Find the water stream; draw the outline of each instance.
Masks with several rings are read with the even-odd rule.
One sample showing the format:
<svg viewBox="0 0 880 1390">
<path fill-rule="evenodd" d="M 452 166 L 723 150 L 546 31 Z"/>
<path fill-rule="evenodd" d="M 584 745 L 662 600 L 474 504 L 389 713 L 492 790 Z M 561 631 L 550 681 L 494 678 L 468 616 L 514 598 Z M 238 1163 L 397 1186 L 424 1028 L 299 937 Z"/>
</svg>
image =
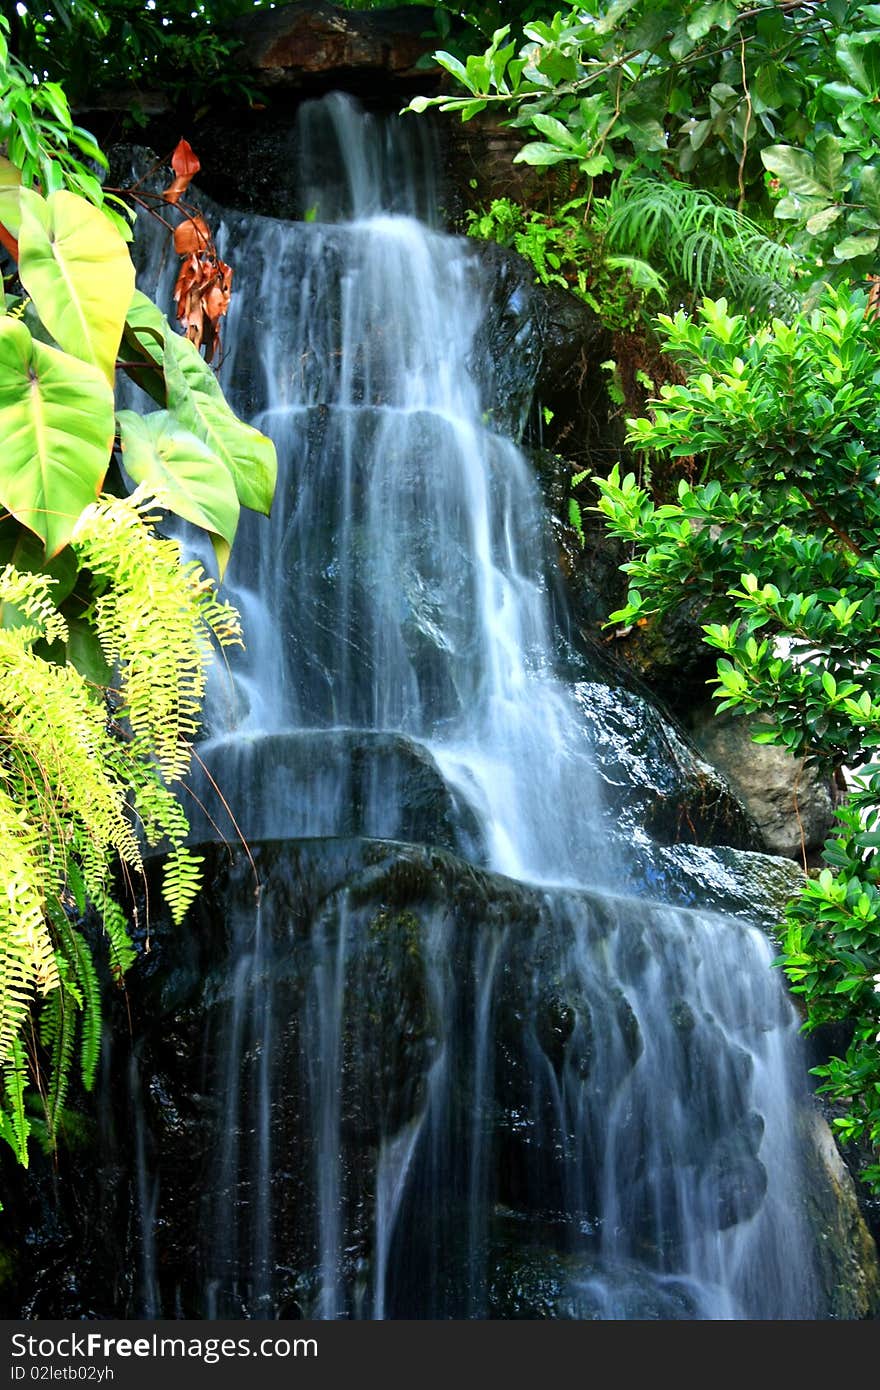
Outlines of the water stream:
<svg viewBox="0 0 880 1390">
<path fill-rule="evenodd" d="M 376 888 L 380 851 L 367 850 L 354 885 L 329 888 L 303 928 L 304 869 L 291 892 L 268 876 L 259 908 L 243 899 L 230 907 L 230 963 L 205 1047 L 216 1132 L 205 1174 L 199 1255 L 186 1278 L 191 1316 L 811 1317 L 818 1307 L 809 1234 L 799 1200 L 797 1022 L 771 967 L 772 946 L 748 924 L 636 898 L 628 853 L 610 826 L 584 721 L 555 669 L 543 507 L 529 464 L 510 433 L 479 348 L 491 297 L 490 272 L 469 243 L 438 230 L 430 141 L 422 122 L 381 122 L 338 95 L 302 107 L 296 141 L 306 222 L 222 214 L 220 250 L 237 267 L 222 379 L 231 396 L 277 443 L 281 471 L 272 519 L 243 518 L 225 589 L 242 614 L 249 649 L 212 676 L 204 757 L 249 840 L 303 846 L 359 841 L 433 846 L 446 857 L 409 863 L 407 896 Z M 142 1314 L 181 1307 L 183 1275 L 171 1273 L 157 1290 L 155 1238 L 143 1237 Z M 144 1228 L 162 1211 L 161 1181 L 145 1172 L 146 1139 L 138 1130 L 138 1195 Z M 156 243 L 141 283 L 164 294 L 170 273 Z M 192 821 L 195 841 L 215 839 L 222 806 Z M 461 885 L 444 898 L 443 873 Z"/>
</svg>

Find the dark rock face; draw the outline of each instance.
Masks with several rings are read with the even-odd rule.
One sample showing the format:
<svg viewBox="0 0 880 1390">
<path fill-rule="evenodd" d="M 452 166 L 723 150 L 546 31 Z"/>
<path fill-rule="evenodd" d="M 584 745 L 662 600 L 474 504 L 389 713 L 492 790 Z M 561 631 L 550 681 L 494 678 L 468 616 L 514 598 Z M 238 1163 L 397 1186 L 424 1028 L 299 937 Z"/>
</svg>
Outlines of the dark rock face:
<svg viewBox="0 0 880 1390">
<path fill-rule="evenodd" d="M 206 845 L 206 887 L 184 931 L 154 919 L 150 944 L 122 1000 L 94 1125 L 97 1159 L 65 1153 L 57 1189 L 48 1170 L 8 1197 L 23 1253 L 6 1291 L 5 1312 L 33 1317 L 416 1316 L 689 1318 L 700 1314 L 688 1284 L 663 1274 L 676 1260 L 670 1200 L 684 1177 L 709 1229 L 742 1230 L 761 1207 L 768 1179 L 760 1155 L 764 1122 L 751 1103 L 752 1056 L 726 1040 L 712 1012 L 688 999 L 687 922 L 649 904 L 579 893 L 557 896 L 486 873 L 438 850 L 360 840 L 254 843 L 251 856 Z M 665 1080 L 686 1106 L 672 1130 L 694 1164 L 691 1178 L 681 1171 L 637 1106 L 624 1140 L 609 1152 L 604 1120 L 616 1094 L 627 1089 L 659 1036 L 670 1070 Z M 842 1316 L 863 1316 L 875 1297 L 876 1263 L 850 1193 L 839 1241 L 822 1251 L 829 1299 Z M 600 1254 L 601 1214 L 609 1181 L 623 1183 L 632 1253 Z M 644 1024 L 644 985 L 661 960 L 666 974 L 661 1014 Z M 817 1161 L 811 1199 L 822 1223 L 837 1202 Z M 737 933 L 737 924 L 719 919 L 715 931 Z M 668 930 L 685 933 L 667 955 Z"/>
<path fill-rule="evenodd" d="M 347 731 L 332 731 L 243 736 L 207 750 L 188 780 L 192 794 L 189 815 L 193 843 L 219 838 L 237 839 L 222 797 L 223 787 L 247 787 L 247 796 L 234 797 L 237 829 L 247 842 L 282 837 L 297 838 L 360 835 L 422 843 L 479 857 L 481 838 L 475 817 L 447 786 L 428 749 L 400 735 Z"/>
<path fill-rule="evenodd" d="M 726 782 L 669 719 L 664 719 L 647 699 L 631 691 L 584 680 L 575 685 L 575 693 L 583 717 L 591 729 L 599 768 L 607 789 L 607 796 L 620 822 L 628 829 L 640 828 L 660 844 L 722 845 L 751 850 L 756 844 L 755 827 Z"/>
<path fill-rule="evenodd" d="M 434 40 L 424 37 L 427 16 L 410 7 L 375 11 L 368 14 L 310 1 L 263 10 L 243 17 L 229 26 L 230 32 L 242 38 L 244 46 L 237 56 L 239 66 L 258 75 L 267 85 L 300 88 L 312 78 L 320 77 L 323 91 L 345 83 L 339 79 L 355 70 L 368 73 L 377 88 L 382 81 L 424 80 L 424 73 L 415 69 L 420 59 L 434 48 Z"/>
</svg>

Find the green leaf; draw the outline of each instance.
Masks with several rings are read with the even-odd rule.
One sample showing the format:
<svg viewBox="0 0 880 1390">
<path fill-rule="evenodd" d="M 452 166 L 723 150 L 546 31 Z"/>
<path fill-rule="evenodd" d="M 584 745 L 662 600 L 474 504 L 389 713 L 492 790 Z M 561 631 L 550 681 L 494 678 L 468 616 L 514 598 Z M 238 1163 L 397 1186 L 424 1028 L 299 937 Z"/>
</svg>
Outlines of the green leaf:
<svg viewBox="0 0 880 1390">
<path fill-rule="evenodd" d="M 876 223 L 880 226 L 880 168 L 876 165 L 871 165 L 863 168 L 859 176 L 859 201 L 863 203 Z"/>
<path fill-rule="evenodd" d="M 114 435 L 113 394 L 101 371 L 33 338 L 24 323 L 4 317 L 0 321 L 0 436 L 4 440 L 0 461 L 0 503 L 44 541 L 49 558 L 66 545 L 78 516 L 98 495 L 108 464 Z"/>
<path fill-rule="evenodd" d="M 535 166 L 546 166 L 577 157 L 574 151 L 539 142 L 530 142 L 523 146 L 516 154 L 513 162 L 522 162 Z"/>
<path fill-rule="evenodd" d="M 113 670 L 107 661 L 98 638 L 94 630 L 85 620 L 77 618 L 68 618 L 67 659 L 85 679 L 96 685 L 109 686 L 113 684 Z"/>
<path fill-rule="evenodd" d="M 880 89 L 880 43 L 866 35 L 858 34 L 847 35 L 842 34 L 837 38 L 836 51 L 837 61 L 853 84 L 871 100 L 875 100 Z"/>
<path fill-rule="evenodd" d="M 0 156 L 0 223 L 17 239 L 20 226 L 20 193 L 21 177 L 19 171 L 6 159 Z"/>
<path fill-rule="evenodd" d="M 555 145 L 571 149 L 577 149 L 580 143 L 568 128 L 558 119 L 546 114 L 536 114 L 532 119 L 533 125 Z"/>
<path fill-rule="evenodd" d="M 464 64 L 455 56 L 445 50 L 438 50 L 433 55 L 436 62 L 471 90 L 475 90 L 468 78 L 467 71 Z"/>
<path fill-rule="evenodd" d="M 834 190 L 827 187 L 818 176 L 814 159 L 807 151 L 784 145 L 773 145 L 761 151 L 761 158 L 766 168 L 780 179 L 787 189 L 793 194 L 799 197 L 821 198 L 826 203 L 830 194 L 833 198 Z"/>
<path fill-rule="evenodd" d="M 839 218 L 842 210 L 839 206 L 830 206 L 811 216 L 806 223 L 806 230 L 812 235 L 817 235 L 823 232 Z"/>
<path fill-rule="evenodd" d="M 158 366 L 162 368 L 166 334 L 174 331 L 165 316 L 155 303 L 140 291 L 135 289 L 125 320 L 126 331 L 130 332 L 133 343 Z"/>
<path fill-rule="evenodd" d="M 165 339 L 164 366 L 168 395 L 168 409 L 183 427 L 193 432 L 226 466 L 233 479 L 240 504 L 269 515 L 277 472 L 275 448 L 271 440 L 237 417 L 227 403 L 214 375 L 190 341 L 171 331 Z"/>
<path fill-rule="evenodd" d="M 166 407 L 167 397 L 164 370 L 164 347 L 166 335 L 174 332 L 165 316 L 149 298 L 139 291 L 135 290 L 123 330 L 123 340 L 129 357 L 143 359 L 143 366 L 125 366 L 124 371 L 137 385 L 147 392 L 160 407 Z"/>
<path fill-rule="evenodd" d="M 145 417 L 125 409 L 117 414 L 125 470 L 136 483 L 144 484 L 154 492 L 160 504 L 212 535 L 222 577 L 237 527 L 240 508 L 231 473 L 206 444 L 180 425 L 168 411 L 157 411 Z"/>
<path fill-rule="evenodd" d="M 841 180 L 844 158 L 844 147 L 842 141 L 830 134 L 824 136 L 817 142 L 815 152 L 815 173 L 820 183 L 829 193 L 836 194 L 846 189 L 849 185 L 849 180 Z"/>
<path fill-rule="evenodd" d="M 20 193 L 21 214 L 19 275 L 45 326 L 62 349 L 100 368 L 112 384 L 116 357 L 134 287 L 134 268 L 125 242 L 101 211 L 65 189 L 45 199 L 25 188 Z"/>
<path fill-rule="evenodd" d="M 880 239 L 880 232 L 860 235 L 849 235 L 834 246 L 834 254 L 842 260 L 849 260 L 873 252 L 876 248 Z"/>
<path fill-rule="evenodd" d="M 687 21 L 687 33 L 692 40 L 697 41 L 707 35 L 714 26 L 728 30 L 737 19 L 736 5 L 727 0 L 713 0 L 713 3 L 701 4 L 696 7 L 693 17 Z"/>
</svg>

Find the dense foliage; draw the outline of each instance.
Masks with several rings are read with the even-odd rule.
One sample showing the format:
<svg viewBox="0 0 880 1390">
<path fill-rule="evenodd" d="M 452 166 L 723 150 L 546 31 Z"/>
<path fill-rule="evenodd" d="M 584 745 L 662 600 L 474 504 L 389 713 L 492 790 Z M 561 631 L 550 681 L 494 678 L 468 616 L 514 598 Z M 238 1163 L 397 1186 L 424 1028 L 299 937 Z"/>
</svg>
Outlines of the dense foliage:
<svg viewBox="0 0 880 1390">
<path fill-rule="evenodd" d="M 880 735 L 880 652 L 873 635 L 877 595 L 878 334 L 870 298 L 849 288 L 876 273 L 880 226 L 880 5 L 819 0 L 587 0 L 550 7 L 525 0 L 483 0 L 470 6 L 425 3 L 425 30 L 438 36 L 436 59 L 456 85 L 436 99 L 416 98 L 413 110 L 436 105 L 467 120 L 491 109 L 523 133 L 517 161 L 548 171 L 545 197 L 536 208 L 501 199 L 472 216 L 470 231 L 519 248 L 545 282 L 563 284 L 594 306 L 618 333 L 668 302 L 659 332 L 687 380 L 664 391 L 648 418 L 631 423 L 631 447 L 694 462 L 676 497 L 654 495 L 618 471 L 599 485 L 606 522 L 632 546 L 630 600 L 614 621 L 656 615 L 693 593 L 705 601 L 706 641 L 719 652 L 719 704 L 757 718 L 756 735 L 851 777 L 852 789 L 824 853 L 829 868 L 807 881 L 784 926 L 784 965 L 809 1010 L 809 1026 L 845 1019 L 853 1031 L 852 1047 L 821 1070 L 829 1093 L 850 1105 L 838 1124 L 845 1135 L 880 1143 L 880 1061 L 877 1043 L 880 966 L 880 779 L 869 762 Z M 9 64 L 0 80 L 0 141 L 13 141 L 21 183 L 47 201 L 65 186 L 101 202 L 101 191 L 78 157 L 95 153 L 71 120 L 61 86 L 75 95 L 111 82 L 157 83 L 197 103 L 216 86 L 249 96 L 236 74 L 228 21 L 255 7 L 247 0 L 50 1 L 46 7 L 17 8 L 13 41 L 24 68 Z M 212 393 L 196 353 L 183 357 L 154 306 L 135 301 L 126 316 L 125 349 L 143 363 L 140 377 L 170 414 L 118 419 L 132 475 L 158 486 L 157 453 L 174 477 L 178 511 L 194 507 L 198 490 L 180 476 L 180 424 L 230 464 L 208 431 Z M 219 507 L 209 468 L 201 479 L 213 502 L 201 518 L 223 548 L 234 529 L 234 506 Z M 28 66 L 52 80 L 32 88 Z M 373 0 L 348 0 L 349 9 L 378 8 Z"/>
<path fill-rule="evenodd" d="M 240 641 L 238 619 L 197 564 L 183 563 L 178 545 L 155 532 L 163 512 L 172 511 L 210 533 L 222 574 L 243 504 L 267 512 L 274 487 L 275 459 L 272 443 L 233 414 L 195 344 L 173 331 L 161 310 L 134 289 L 134 271 L 117 210 L 108 208 L 98 182 L 74 154 L 96 153 L 89 136 L 74 126 L 61 90 L 37 86 L 5 48 L 6 21 L 0 18 L 0 89 L 4 95 L 2 136 L 9 159 L 0 157 L 0 236 L 9 264 L 0 286 L 0 605 L 0 1133 L 24 1164 L 33 1130 L 52 1148 L 62 1128 L 74 1058 L 86 1088 L 95 1077 L 101 1030 L 93 925 L 103 926 L 113 975 L 119 979 L 134 959 L 127 918 L 114 894 L 114 875 L 141 870 L 143 844 L 165 850 L 163 890 L 174 920 L 180 922 L 199 885 L 199 860 L 184 844 L 189 827 L 176 790 L 190 763 L 211 646 Z M 115 376 L 121 367 L 152 395 L 160 409 L 144 416 L 115 408 Z M 120 466 L 136 489 L 124 495 Z"/>
<path fill-rule="evenodd" d="M 649 0 L 590 0 L 524 25 L 521 40 L 512 37 L 509 23 L 496 31 L 488 49 L 462 59 L 440 50 L 434 56 L 468 92 L 434 99 L 416 98 L 413 110 L 436 104 L 467 119 L 494 105 L 527 137 L 515 159 L 539 166 L 567 166 L 587 183 L 633 169 L 686 180 L 793 225 L 806 270 L 844 266 L 846 274 L 871 270 L 880 234 L 880 122 L 875 99 L 880 83 L 880 6 L 835 0 L 820 4 L 805 0 L 721 0 L 664 6 Z"/>
<path fill-rule="evenodd" d="M 587 0 L 526 21 L 517 37 L 506 14 L 488 44 L 434 54 L 458 86 L 437 99 L 416 98 L 414 110 L 437 105 L 468 120 L 492 107 L 524 135 L 516 161 L 566 173 L 563 196 L 551 181 L 540 215 L 495 204 L 474 227 L 498 238 L 501 224 L 514 228 L 508 240 L 529 255 L 542 278 L 564 280 L 582 296 L 600 299 L 611 256 L 629 256 L 644 285 L 661 276 L 674 314 L 660 317 L 659 331 L 686 384 L 665 386 L 646 418 L 630 421 L 629 445 L 673 464 L 654 472 L 654 494 L 629 474 L 596 480 L 607 525 L 629 545 L 630 598 L 612 622 L 649 621 L 688 598 L 703 600 L 706 642 L 718 651 L 718 706 L 752 716 L 756 742 L 777 743 L 851 783 L 824 855 L 828 868 L 806 881 L 784 924 L 782 965 L 808 1009 L 807 1028 L 843 1021 L 853 1037 L 846 1053 L 819 1069 L 825 1091 L 847 1107 L 836 1123 L 843 1136 L 880 1150 L 880 779 L 871 761 L 880 738 L 880 647 L 877 643 L 880 437 L 880 337 L 874 304 L 880 227 L 880 6 L 835 0 L 741 0 L 665 5 L 643 0 Z M 663 495 L 679 459 L 688 463 L 676 496 Z M 880 1162 L 865 1173 L 880 1190 Z M 576 208 L 584 230 L 569 228 Z"/>
<path fill-rule="evenodd" d="M 702 457 L 704 482 L 681 481 L 676 501 L 656 504 L 631 474 L 600 480 L 601 508 L 613 533 L 630 543 L 635 556 L 625 566 L 632 584 L 626 604 L 611 620 L 628 623 L 674 608 L 685 594 L 703 598 L 706 642 L 721 652 L 716 683 L 720 710 L 733 709 L 761 718 L 753 737 L 833 770 L 850 769 L 853 788 L 823 855 L 830 867 L 807 883 L 784 923 L 782 964 L 809 1008 L 808 1027 L 839 1019 L 851 1021 L 855 1034 L 847 1055 L 819 1069 L 827 1092 L 853 1103 L 837 1124 L 844 1136 L 880 1145 L 880 838 L 880 774 L 870 766 L 880 739 L 880 677 L 878 536 L 880 532 L 880 322 L 866 315 L 865 294 L 828 290 L 816 310 L 788 325 L 779 320 L 755 333 L 743 316 L 729 316 L 723 302 L 706 301 L 698 316 L 660 317 L 667 348 L 687 372 L 686 385 L 665 387 L 652 418 L 631 420 L 630 441 L 635 448 Z M 866 1175 L 880 1185 L 880 1165 L 872 1165 Z"/>
</svg>

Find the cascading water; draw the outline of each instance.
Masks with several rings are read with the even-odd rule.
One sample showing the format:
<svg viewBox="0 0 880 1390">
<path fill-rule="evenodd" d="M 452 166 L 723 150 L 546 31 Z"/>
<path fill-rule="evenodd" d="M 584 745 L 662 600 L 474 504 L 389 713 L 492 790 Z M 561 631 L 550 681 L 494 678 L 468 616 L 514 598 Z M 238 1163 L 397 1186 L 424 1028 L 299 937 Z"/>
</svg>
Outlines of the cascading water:
<svg viewBox="0 0 880 1390">
<path fill-rule="evenodd" d="M 203 756 L 253 847 L 262 887 L 257 908 L 243 856 L 217 867 L 217 898 L 228 905 L 230 966 L 207 984 L 205 1105 L 212 1157 L 192 1179 L 203 1216 L 196 1257 L 157 1259 L 162 1232 L 141 1242 L 149 1305 L 134 1298 L 130 1312 L 222 1316 L 409 1317 L 558 1316 L 600 1318 L 808 1317 L 822 1313 L 800 1190 L 796 1026 L 761 934 L 743 923 L 629 897 L 628 861 L 603 810 L 592 751 L 577 707 L 555 675 L 542 509 L 536 484 L 516 443 L 496 427 L 506 413 L 479 361 L 491 284 L 473 245 L 431 229 L 433 198 L 423 124 L 378 122 L 341 95 L 303 106 L 297 128 L 303 205 L 313 220 L 294 224 L 224 213 L 219 247 L 237 267 L 223 378 L 233 400 L 276 440 L 281 473 L 271 521 L 243 520 L 225 587 L 243 616 L 249 651 L 213 678 Z M 167 1173 L 148 1178 L 140 1162 L 141 1226 L 161 1225 Z M 224 812 L 203 785 L 192 838 L 210 841 Z M 162 277 L 158 248 L 142 282 L 153 289 Z"/>
</svg>

